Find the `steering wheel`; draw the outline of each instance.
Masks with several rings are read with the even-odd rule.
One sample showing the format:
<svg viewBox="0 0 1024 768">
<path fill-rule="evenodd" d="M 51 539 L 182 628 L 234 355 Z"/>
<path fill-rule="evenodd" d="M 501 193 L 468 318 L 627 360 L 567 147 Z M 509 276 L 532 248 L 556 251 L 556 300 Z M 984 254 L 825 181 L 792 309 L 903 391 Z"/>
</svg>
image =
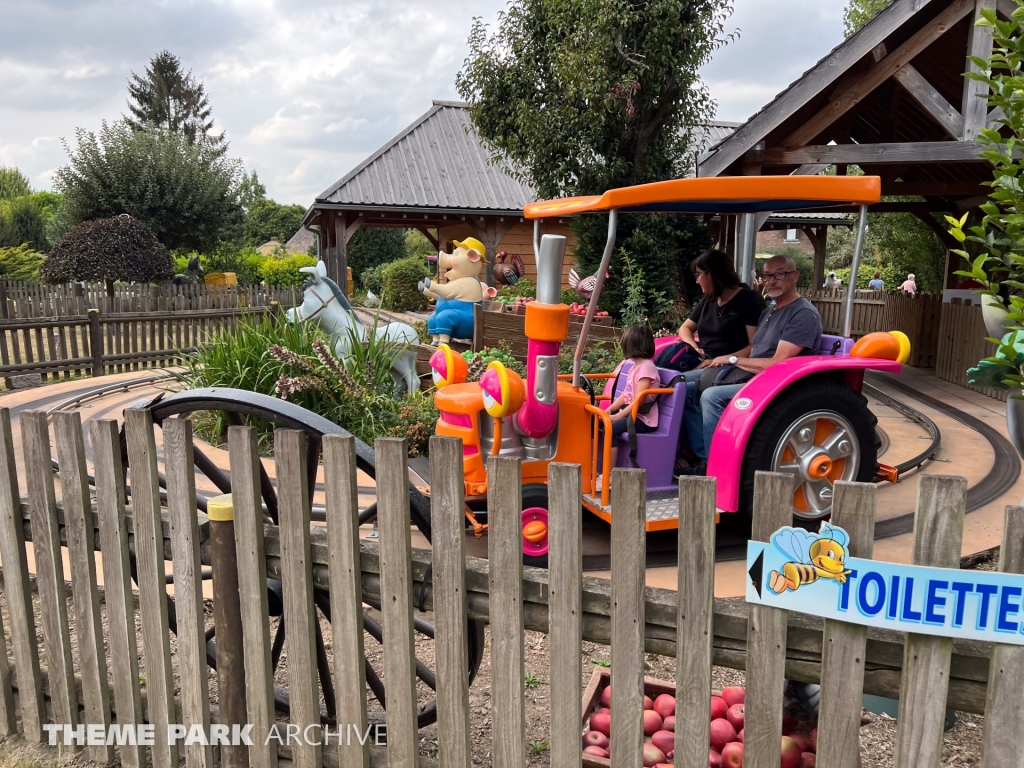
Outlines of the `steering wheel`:
<svg viewBox="0 0 1024 768">
<path fill-rule="evenodd" d="M 580 379 L 580 386 L 589 395 L 591 406 L 595 405 L 596 399 L 592 382 L 584 375 L 581 374 Z"/>
</svg>

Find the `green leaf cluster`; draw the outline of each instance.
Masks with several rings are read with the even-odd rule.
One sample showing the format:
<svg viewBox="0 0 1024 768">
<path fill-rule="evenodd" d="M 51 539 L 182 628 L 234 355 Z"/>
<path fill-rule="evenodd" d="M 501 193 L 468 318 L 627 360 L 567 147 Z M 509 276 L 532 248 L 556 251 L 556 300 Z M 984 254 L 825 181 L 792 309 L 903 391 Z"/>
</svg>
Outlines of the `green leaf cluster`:
<svg viewBox="0 0 1024 768">
<path fill-rule="evenodd" d="M 983 8 L 977 24 L 989 28 L 993 34 L 994 48 L 990 59 L 970 58 L 977 70 L 964 76 L 988 84 L 989 92 L 987 98 L 990 109 L 997 108 L 1003 112 L 996 128 L 984 128 L 977 140 L 988 146 L 982 155 L 993 166 L 993 180 L 985 184 L 991 187 L 988 200 L 980 207 L 982 216 L 972 222 L 970 211 L 958 219 L 947 215 L 950 234 L 963 246 L 953 251 L 967 261 L 967 267 L 955 273 L 980 286 L 977 293 L 990 297 L 982 300 L 1002 304 L 1008 311 L 1010 339 L 1002 342 L 996 356 L 983 362 L 1004 367 L 1003 385 L 1019 389 L 1024 385 L 1020 357 L 1013 349 L 1018 332 L 1024 331 L 1024 188 L 1020 182 L 1024 171 L 1024 48 L 1024 0 L 1015 0 L 1016 7 L 1009 21 L 998 20 L 994 9 Z M 1004 139 L 1001 131 L 1010 134 Z"/>
<path fill-rule="evenodd" d="M 76 223 L 115 216 L 126 213 L 146 223 L 164 245 L 173 250 L 182 249 L 211 250 L 219 241 L 235 239 L 242 227 L 242 211 L 239 201 L 240 161 L 225 159 L 221 150 L 204 142 L 193 143 L 185 136 L 170 130 L 134 131 L 124 120 L 113 123 L 103 122 L 98 134 L 80 129 L 76 130 L 77 147 L 66 145 L 70 163 L 56 172 L 53 185 L 63 196 L 63 204 L 71 221 Z"/>
<path fill-rule="evenodd" d="M 388 263 L 381 269 L 381 304 L 384 309 L 398 312 L 411 311 L 420 311 L 427 308 L 427 299 L 417 288 L 417 283 L 431 275 L 424 261 L 417 256 L 412 256 Z"/>
<path fill-rule="evenodd" d="M 279 286 L 292 286 L 297 287 L 302 285 L 306 276 L 298 270 L 302 268 L 316 265 L 317 259 L 303 254 L 295 254 L 281 258 L 267 257 L 260 266 L 259 270 L 261 278 L 266 285 Z"/>
<path fill-rule="evenodd" d="M 282 246 L 297 232 L 305 214 L 305 208 L 300 205 L 284 205 L 263 197 L 252 202 L 246 212 L 242 240 L 245 245 L 259 247 L 276 238 Z"/>
<path fill-rule="evenodd" d="M 845 36 L 849 37 L 862 27 L 878 13 L 889 5 L 893 0 L 849 0 L 844 12 L 844 26 Z"/>
<path fill-rule="evenodd" d="M 351 267 L 354 281 L 358 284 L 365 270 L 393 262 L 412 255 L 408 248 L 409 230 L 394 228 L 372 227 L 362 227 L 355 232 L 349 244 L 347 255 L 347 266 Z M 429 241 L 417 232 L 420 237 L 429 245 Z"/>
<path fill-rule="evenodd" d="M 0 247 L 0 279 L 9 280 L 35 281 L 39 280 L 39 268 L 46 257 L 44 253 L 37 252 L 25 244 L 15 247 Z"/>
<path fill-rule="evenodd" d="M 13 167 L 0 166 L 0 200 L 12 200 L 16 198 L 30 195 L 32 191 L 28 177 L 17 168 Z"/>
</svg>

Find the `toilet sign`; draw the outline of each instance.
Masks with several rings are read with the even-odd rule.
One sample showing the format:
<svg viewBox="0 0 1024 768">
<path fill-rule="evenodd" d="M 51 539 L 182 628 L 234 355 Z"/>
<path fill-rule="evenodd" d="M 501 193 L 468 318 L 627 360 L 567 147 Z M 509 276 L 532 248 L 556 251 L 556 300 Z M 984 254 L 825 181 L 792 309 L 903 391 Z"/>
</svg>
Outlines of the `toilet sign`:
<svg viewBox="0 0 1024 768">
<path fill-rule="evenodd" d="M 770 543 L 748 541 L 746 601 L 750 602 L 866 626 L 923 634 L 1019 645 L 1024 645 L 1024 575 L 913 566 L 847 557 L 848 535 L 844 529 L 824 523 L 819 534 L 796 528 L 783 528 L 772 535 Z"/>
</svg>

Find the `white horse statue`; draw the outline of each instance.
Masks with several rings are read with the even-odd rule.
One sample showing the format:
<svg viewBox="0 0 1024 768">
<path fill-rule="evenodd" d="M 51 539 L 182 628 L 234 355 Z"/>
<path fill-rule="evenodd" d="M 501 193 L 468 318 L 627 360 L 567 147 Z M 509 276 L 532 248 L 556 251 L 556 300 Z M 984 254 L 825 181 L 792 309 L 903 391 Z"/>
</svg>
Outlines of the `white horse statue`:
<svg viewBox="0 0 1024 768">
<path fill-rule="evenodd" d="M 418 390 L 421 383 L 416 373 L 416 353 L 413 347 L 419 340 L 417 332 L 408 324 L 393 322 L 370 329 L 360 321 L 338 285 L 327 277 L 324 261 L 318 261 L 317 266 L 301 268 L 301 272 L 309 274 L 304 287 L 302 304 L 287 311 L 286 318 L 293 323 L 314 320 L 329 337 L 335 356 L 343 360 L 351 356 L 351 345 L 353 336 L 365 342 L 371 333 L 375 339 L 393 343 L 406 348 L 395 358 L 391 371 L 395 382 L 397 394 Z"/>
</svg>

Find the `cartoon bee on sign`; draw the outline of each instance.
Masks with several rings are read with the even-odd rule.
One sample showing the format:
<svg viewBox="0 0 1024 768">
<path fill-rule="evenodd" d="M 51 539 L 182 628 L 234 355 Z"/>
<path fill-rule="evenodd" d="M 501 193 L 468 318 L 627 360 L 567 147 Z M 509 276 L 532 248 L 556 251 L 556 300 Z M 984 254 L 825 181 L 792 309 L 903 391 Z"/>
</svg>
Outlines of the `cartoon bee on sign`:
<svg viewBox="0 0 1024 768">
<path fill-rule="evenodd" d="M 782 528 L 772 536 L 772 544 L 791 560 L 783 566 L 782 571 L 771 571 L 769 578 L 769 586 L 776 594 L 788 590 L 796 590 L 801 586 L 811 584 L 821 579 L 832 579 L 843 584 L 851 571 L 845 569 L 846 551 L 849 536 L 843 529 L 823 523 L 817 535 L 802 529 Z"/>
</svg>

